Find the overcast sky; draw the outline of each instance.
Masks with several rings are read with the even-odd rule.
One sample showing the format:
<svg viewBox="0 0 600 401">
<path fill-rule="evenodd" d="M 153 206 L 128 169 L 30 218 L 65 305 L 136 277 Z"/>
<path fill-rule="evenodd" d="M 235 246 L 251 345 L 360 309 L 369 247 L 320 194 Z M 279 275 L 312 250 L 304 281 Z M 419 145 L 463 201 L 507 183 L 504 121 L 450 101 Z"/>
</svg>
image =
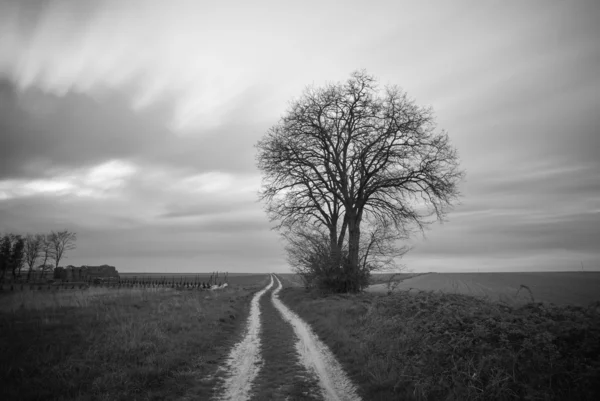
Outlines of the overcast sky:
<svg viewBox="0 0 600 401">
<path fill-rule="evenodd" d="M 286 6 L 284 1 L 0 0 L 0 232 L 42 232 L 66 228 L 78 233 L 77 247 L 63 264 L 112 264 L 121 272 L 194 272 L 220 270 L 247 272 L 287 271 L 282 244 L 272 230 L 257 197 L 261 176 L 255 165 L 255 142 L 284 114 L 289 102 L 308 86 L 346 80 L 352 71 L 363 68 L 386 84 L 399 84 L 419 105 L 434 107 L 439 127 L 448 131 L 468 176 L 461 186 L 463 197 L 446 222 L 413 239 L 414 250 L 403 261 L 413 271 L 470 271 L 571 270 L 600 268 L 600 1 L 435 1 L 428 2 L 298 1 Z"/>
</svg>

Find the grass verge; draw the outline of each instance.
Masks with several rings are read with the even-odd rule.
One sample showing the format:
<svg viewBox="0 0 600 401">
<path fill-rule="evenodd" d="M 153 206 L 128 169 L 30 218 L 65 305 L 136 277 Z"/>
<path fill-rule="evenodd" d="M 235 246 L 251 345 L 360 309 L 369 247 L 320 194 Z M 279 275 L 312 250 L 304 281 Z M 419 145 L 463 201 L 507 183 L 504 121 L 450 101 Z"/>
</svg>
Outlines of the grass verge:
<svg viewBox="0 0 600 401">
<path fill-rule="evenodd" d="M 397 292 L 389 296 L 367 293 L 356 295 L 317 295 L 298 288 L 285 288 L 281 293 L 282 300 L 312 326 L 321 339 L 329 346 L 359 387 L 364 400 L 514 400 L 519 399 L 600 400 L 600 317 L 596 308 L 558 307 L 541 304 L 531 304 L 515 308 L 464 295 L 422 292 L 418 293 Z"/>
<path fill-rule="evenodd" d="M 82 291 L 39 292 L 35 291 L 1 295 L 0 303 L 0 377 L 3 384 L 0 388 L 0 399 L 21 400 L 171 400 L 193 395 L 202 399 L 207 398 L 213 393 L 214 382 L 201 380 L 212 374 L 237 338 L 244 325 L 251 295 L 263 286 L 268 278 L 264 276 L 252 283 L 219 291 L 180 291 L 169 289 L 113 289 L 101 288 Z"/>
</svg>

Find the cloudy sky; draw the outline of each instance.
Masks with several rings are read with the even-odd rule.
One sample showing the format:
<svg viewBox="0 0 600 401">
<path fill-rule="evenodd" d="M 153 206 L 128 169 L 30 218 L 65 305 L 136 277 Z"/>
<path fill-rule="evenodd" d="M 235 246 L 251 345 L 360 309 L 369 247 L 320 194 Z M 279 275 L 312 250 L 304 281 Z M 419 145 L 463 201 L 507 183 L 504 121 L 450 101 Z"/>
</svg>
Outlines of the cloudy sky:
<svg viewBox="0 0 600 401">
<path fill-rule="evenodd" d="M 31 233 L 67 228 L 78 233 L 77 249 L 69 254 L 65 264 L 114 264 L 121 272 L 287 271 L 283 247 L 256 198 L 261 178 L 254 161 L 256 141 L 282 116 L 289 102 L 308 86 L 345 80 L 353 70 L 364 68 L 383 83 L 399 84 L 418 104 L 433 106 L 440 128 L 446 129 L 459 152 L 467 177 L 460 188 L 464 196 L 447 221 L 411 241 L 415 248 L 403 262 L 414 271 L 474 271 L 563 270 L 600 268 L 600 29 L 598 1 L 490 1 L 384 2 L 284 1 L 0 0 L 0 232 Z"/>
</svg>

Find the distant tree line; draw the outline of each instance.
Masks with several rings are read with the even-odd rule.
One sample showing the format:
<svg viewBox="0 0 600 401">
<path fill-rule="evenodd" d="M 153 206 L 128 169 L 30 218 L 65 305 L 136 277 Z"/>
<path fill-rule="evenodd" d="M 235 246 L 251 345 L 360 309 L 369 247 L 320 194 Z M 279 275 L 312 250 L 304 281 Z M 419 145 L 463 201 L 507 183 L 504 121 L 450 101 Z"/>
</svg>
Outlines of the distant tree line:
<svg viewBox="0 0 600 401">
<path fill-rule="evenodd" d="M 22 269 L 27 268 L 27 280 L 30 281 L 33 271 L 37 270 L 42 272 L 42 278 L 47 272 L 59 267 L 60 262 L 66 255 L 68 251 L 75 249 L 76 245 L 76 233 L 65 229 L 61 231 L 52 231 L 49 233 L 29 234 L 23 235 L 8 233 L 0 237 L 0 282 L 6 279 L 7 275 L 11 275 L 13 280 L 22 277 Z M 41 262 L 37 267 L 36 262 Z"/>
</svg>

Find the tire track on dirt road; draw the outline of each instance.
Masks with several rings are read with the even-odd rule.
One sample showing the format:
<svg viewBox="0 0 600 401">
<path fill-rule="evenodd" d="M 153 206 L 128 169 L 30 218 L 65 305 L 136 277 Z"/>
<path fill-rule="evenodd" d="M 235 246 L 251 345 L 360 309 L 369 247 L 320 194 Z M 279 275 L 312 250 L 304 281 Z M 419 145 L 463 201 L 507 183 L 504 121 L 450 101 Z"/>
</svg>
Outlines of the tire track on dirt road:
<svg viewBox="0 0 600 401">
<path fill-rule="evenodd" d="M 300 363 L 295 345 L 297 340 L 292 326 L 286 321 L 275 307 L 272 301 L 273 287 L 261 299 L 259 304 L 263 323 L 261 333 L 261 340 L 264 345 L 262 349 L 263 366 L 258 375 L 252 388 L 252 401 L 313 401 L 322 400 L 321 393 L 317 377 Z"/>
<path fill-rule="evenodd" d="M 302 365 L 318 379 L 318 383 L 323 397 L 326 401 L 359 401 L 362 399 L 358 395 L 355 387 L 345 373 L 341 365 L 326 345 L 320 340 L 307 323 L 303 321 L 300 317 L 284 305 L 277 295 L 283 287 L 279 279 L 275 276 L 277 287 L 273 290 L 271 298 L 273 304 L 280 313 L 284 320 L 288 322 L 292 327 L 296 338 L 296 351 Z"/>
<path fill-rule="evenodd" d="M 222 385 L 222 390 L 216 392 L 222 394 L 216 398 L 224 401 L 228 400 L 235 401 L 249 399 L 249 393 L 254 380 L 262 366 L 260 333 L 261 331 L 261 323 L 259 303 L 261 298 L 275 284 L 272 275 L 269 284 L 260 291 L 255 294 L 251 302 L 251 307 L 247 322 L 247 328 L 243 339 L 237 344 L 232 349 L 223 368 L 226 372 L 226 377 Z"/>
<path fill-rule="evenodd" d="M 250 399 L 257 400 L 290 400 L 360 401 L 356 388 L 344 372 L 342 367 L 330 350 L 317 336 L 306 322 L 283 304 L 278 295 L 283 285 L 277 276 L 271 274 L 270 283 L 253 297 L 245 335 L 242 341 L 234 346 L 230 353 L 224 368 L 226 377 L 217 391 L 217 400 L 245 401 Z M 271 295 L 263 297 L 266 293 Z"/>
</svg>

